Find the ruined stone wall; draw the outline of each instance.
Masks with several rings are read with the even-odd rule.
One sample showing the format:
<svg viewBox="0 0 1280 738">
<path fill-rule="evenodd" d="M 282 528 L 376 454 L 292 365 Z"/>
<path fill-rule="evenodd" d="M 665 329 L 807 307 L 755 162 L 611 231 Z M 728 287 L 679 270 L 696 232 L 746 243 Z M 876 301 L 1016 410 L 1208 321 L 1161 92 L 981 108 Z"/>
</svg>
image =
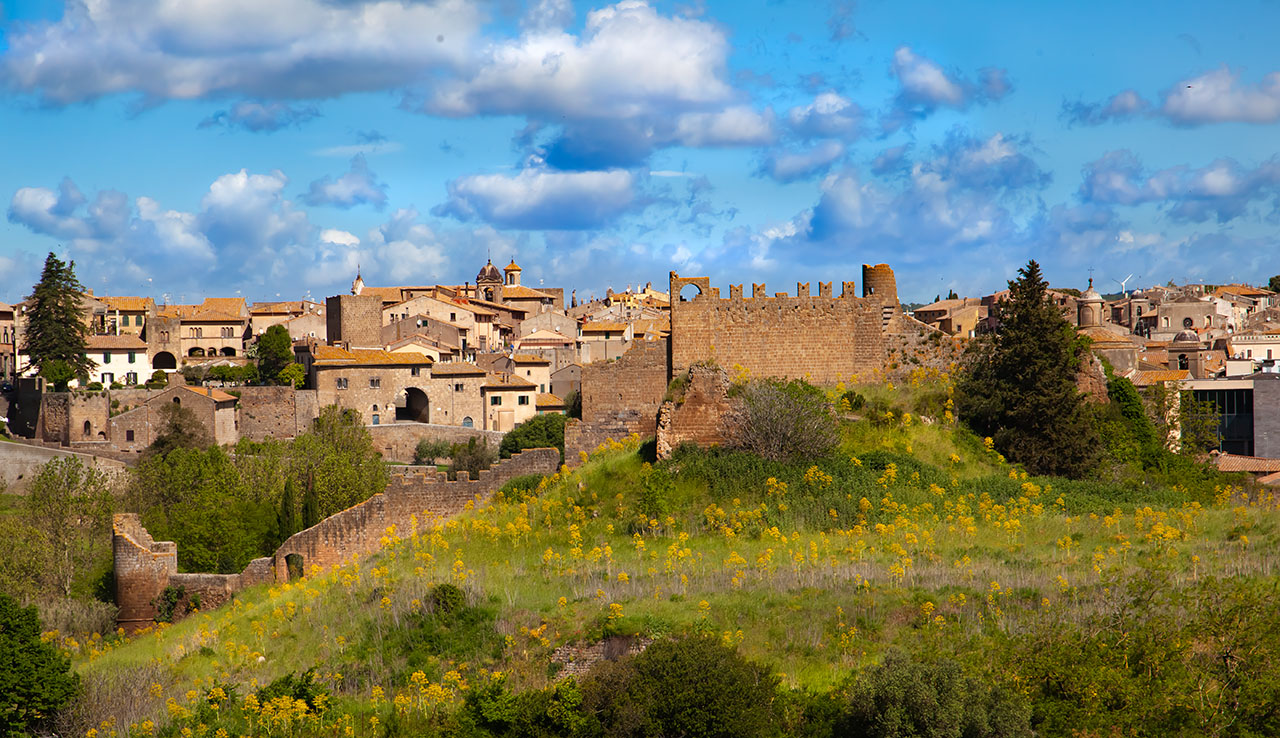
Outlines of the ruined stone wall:
<svg viewBox="0 0 1280 738">
<path fill-rule="evenodd" d="M 529 449 L 482 471 L 474 481 L 463 471 L 457 481 L 448 481 L 444 474 L 417 470 L 393 475 L 385 491 L 290 537 L 272 556 L 253 560 L 241 574 L 177 573 L 177 547 L 173 542 L 155 542 L 142 526 L 136 513 L 114 515 L 113 548 L 119 625 L 131 631 L 153 624 L 156 613 L 154 599 L 169 586 L 182 586 L 187 590 L 175 613 L 175 619 L 182 617 L 193 595 L 199 595 L 202 610 L 222 605 L 241 589 L 257 584 L 289 580 L 287 556 L 300 554 L 304 571 L 316 565 L 327 567 L 344 563 L 354 555 L 364 556 L 378 550 L 389 525 L 408 532 L 415 516 L 422 521 L 431 515 L 446 517 L 460 513 L 468 501 L 486 498 L 509 480 L 522 475 L 546 475 L 556 472 L 561 457 L 556 449 Z"/>
<path fill-rule="evenodd" d="M 416 472 L 393 477 L 386 491 L 292 536 L 272 556 L 277 581 L 286 581 L 288 577 L 286 555 L 301 554 L 304 570 L 319 565 L 327 568 L 344 562 L 354 554 L 365 555 L 378 549 L 389 526 L 394 525 L 401 531 L 409 532 L 412 516 L 422 520 L 429 514 L 441 517 L 451 516 L 461 512 L 468 501 L 486 497 L 510 479 L 529 474 L 544 475 L 554 473 L 561 460 L 557 449 L 529 449 L 480 472 L 476 480 L 468 479 L 465 472 L 459 473 L 457 481 L 449 482 L 443 473 Z"/>
<path fill-rule="evenodd" d="M 669 458 L 672 451 L 683 442 L 691 442 L 703 447 L 725 443 L 728 439 L 727 420 L 733 410 L 733 405 L 728 395 L 730 380 L 725 371 L 717 367 L 696 366 L 689 371 L 689 382 L 682 398 L 663 403 L 658 418 L 656 437 L 658 459 Z"/>
<path fill-rule="evenodd" d="M 32 479 L 46 463 L 57 458 L 70 457 L 78 458 L 82 463 L 112 476 L 125 474 L 125 465 L 118 461 L 93 455 L 37 445 L 30 441 L 21 441 L 14 443 L 0 443 L 0 482 L 10 494 L 24 494 Z"/>
<path fill-rule="evenodd" d="M 669 277 L 672 297 L 670 367 L 673 374 L 700 362 L 714 361 L 727 368 L 741 367 L 752 375 L 807 379 L 820 384 L 832 384 L 880 367 L 884 361 L 887 327 L 898 308 L 892 272 L 887 266 L 864 267 L 864 276 L 871 278 L 862 298 L 855 295 L 854 282 L 844 282 L 840 297 L 833 296 L 832 283 L 818 283 L 818 295 L 812 296 L 809 283 L 799 283 L 794 297 L 781 293 L 768 297 L 765 284 L 753 284 L 751 297 L 744 297 L 742 285 L 731 286 L 729 299 L 721 299 L 719 290 L 711 288 L 708 278 L 682 278 L 673 271 Z M 696 297 L 680 293 L 688 284 L 697 289 Z"/>
<path fill-rule="evenodd" d="M 485 439 L 493 448 L 502 442 L 503 433 L 459 426 L 418 423 L 396 423 L 390 425 L 366 426 L 372 438 L 374 448 L 388 461 L 410 462 L 414 457 L 418 442 L 423 439 L 441 440 L 451 443 L 466 443 L 470 438 Z"/>
<path fill-rule="evenodd" d="M 247 386 L 239 389 L 240 397 L 237 408 L 239 436 L 255 441 L 261 441 L 268 438 L 287 439 L 299 434 L 297 398 L 299 392 L 288 386 Z"/>
<path fill-rule="evenodd" d="M 583 421 L 588 423 L 610 419 L 620 413 L 634 412 L 649 416 L 651 425 L 645 430 L 640 431 L 643 435 L 652 433 L 654 420 L 668 383 L 667 356 L 669 344 L 665 341 L 633 342 L 631 349 L 615 361 L 583 365 L 581 371 Z"/>
<path fill-rule="evenodd" d="M 581 372 L 582 420 L 570 420 L 565 429 L 566 461 L 571 464 L 578 463 L 581 453 L 589 453 L 610 440 L 620 441 L 630 435 L 651 436 L 656 430 L 657 414 L 668 384 L 667 364 L 669 344 L 666 340 L 633 342 L 631 348 L 615 361 L 582 365 Z"/>
</svg>

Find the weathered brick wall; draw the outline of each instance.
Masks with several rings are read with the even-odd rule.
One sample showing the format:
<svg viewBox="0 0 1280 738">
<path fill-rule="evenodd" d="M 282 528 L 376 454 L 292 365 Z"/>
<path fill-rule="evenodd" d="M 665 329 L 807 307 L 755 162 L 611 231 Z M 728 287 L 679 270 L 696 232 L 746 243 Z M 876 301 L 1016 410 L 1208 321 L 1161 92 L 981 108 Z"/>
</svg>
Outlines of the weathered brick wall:
<svg viewBox="0 0 1280 738">
<path fill-rule="evenodd" d="M 381 348 L 382 308 L 381 298 L 375 295 L 339 295 L 326 298 L 326 328 L 328 341 L 333 344 L 347 344 L 351 347 Z"/>
<path fill-rule="evenodd" d="M 724 443 L 728 440 L 726 420 L 734 408 L 728 394 L 730 381 L 725 371 L 717 367 L 695 366 L 690 370 L 689 383 L 682 400 L 663 403 L 658 417 L 657 432 L 657 453 L 659 458 L 668 458 L 673 450 L 682 443 L 691 442 L 703 447 Z"/>
<path fill-rule="evenodd" d="M 382 454 L 383 458 L 390 461 L 409 462 L 413 459 L 418 442 L 423 439 L 442 440 L 451 443 L 465 443 L 471 438 L 486 439 L 490 445 L 496 448 L 504 434 L 500 432 L 446 425 L 415 423 L 397 423 L 390 425 L 366 426 L 372 438 L 374 448 Z"/>
<path fill-rule="evenodd" d="M 656 415 L 631 411 L 615 412 L 604 419 L 589 423 L 575 419 L 568 420 L 565 427 L 565 458 L 568 465 L 575 466 L 580 462 L 582 453 L 590 454 L 600 446 L 612 440 L 620 442 L 633 434 L 643 436 L 652 435 L 656 428 Z"/>
<path fill-rule="evenodd" d="M 558 678 L 581 677 L 588 673 L 594 666 L 602 661 L 616 661 L 625 656 L 635 656 L 641 653 L 654 642 L 653 638 L 621 636 L 616 636 L 593 644 L 585 645 L 570 644 L 559 647 L 552 652 L 550 659 L 553 663 L 561 664 L 562 668 L 557 675 Z"/>
<path fill-rule="evenodd" d="M 638 412 L 654 418 L 665 393 L 669 378 L 667 366 L 668 341 L 633 341 L 632 348 L 615 361 L 582 365 L 581 372 L 583 420 L 588 423 L 606 419 L 619 412 Z M 654 432 L 651 426 L 646 433 Z"/>
<path fill-rule="evenodd" d="M 297 392 L 290 386 L 270 386 L 254 387 L 246 386 L 238 390 L 241 394 L 237 407 L 239 436 L 255 441 L 261 441 L 268 438 L 285 439 L 295 437 L 298 433 L 298 416 L 296 398 Z"/>
<path fill-rule="evenodd" d="M 818 296 L 811 296 L 809 283 L 799 284 L 795 298 L 782 293 L 768 298 L 765 284 L 753 285 L 751 297 L 744 297 L 742 285 L 731 286 L 728 299 L 721 299 L 719 290 L 710 287 L 708 278 L 682 278 L 673 271 L 670 276 L 671 305 L 671 369 L 674 373 L 711 359 L 726 367 L 740 366 L 752 375 L 808 379 L 816 383 L 835 383 L 857 374 L 866 373 L 884 364 L 886 325 L 898 309 L 892 271 L 882 264 L 863 273 L 873 275 L 874 294 L 865 289 L 863 298 L 855 295 L 853 282 L 845 282 L 840 297 L 834 297 L 831 283 L 818 283 Z M 680 300 L 681 288 L 691 284 L 700 292 L 691 299 Z"/>
<path fill-rule="evenodd" d="M 300 554 L 304 570 L 316 565 L 327 567 L 343 563 L 355 555 L 367 555 L 378 549 L 389 525 L 408 532 L 415 516 L 422 521 L 428 514 L 445 517 L 460 513 L 468 501 L 486 498 L 512 478 L 529 474 L 546 475 L 556 472 L 561 458 L 557 449 L 529 449 L 479 473 L 474 481 L 464 472 L 452 483 L 442 474 L 417 471 L 394 475 L 385 491 L 290 537 L 272 556 L 253 560 L 241 574 L 225 575 L 177 572 L 177 548 L 173 542 L 155 542 L 142 526 L 136 514 L 114 515 L 113 546 L 119 625 L 132 631 L 152 624 L 156 613 L 153 601 L 169 585 L 186 587 L 186 593 L 174 616 L 181 617 L 192 595 L 199 594 L 203 610 L 226 603 L 239 589 L 261 583 L 288 580 L 287 556 Z"/>
</svg>

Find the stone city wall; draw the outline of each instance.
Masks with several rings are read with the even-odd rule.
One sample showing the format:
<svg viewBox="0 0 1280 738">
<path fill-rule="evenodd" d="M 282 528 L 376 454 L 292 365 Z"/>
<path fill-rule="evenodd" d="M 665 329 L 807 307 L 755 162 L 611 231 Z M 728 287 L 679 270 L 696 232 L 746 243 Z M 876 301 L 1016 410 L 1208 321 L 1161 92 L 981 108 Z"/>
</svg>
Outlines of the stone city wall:
<svg viewBox="0 0 1280 738">
<path fill-rule="evenodd" d="M 780 293 L 767 297 L 765 284 L 753 284 L 751 297 L 744 297 L 742 285 L 732 285 L 728 299 L 721 298 L 719 289 L 711 288 L 708 277 L 683 278 L 674 272 L 670 273 L 671 315 L 671 373 L 675 373 L 701 362 L 714 361 L 727 368 L 741 367 L 751 375 L 806 379 L 821 384 L 830 384 L 877 369 L 884 364 L 887 328 L 899 310 L 892 270 L 885 265 L 863 265 L 864 285 L 862 298 L 855 295 L 855 282 L 843 282 L 841 296 L 833 297 L 832 282 L 819 283 L 817 296 L 811 294 L 810 283 L 798 283 L 796 297 Z M 692 285 L 697 295 L 681 294 L 683 288 Z"/>
<path fill-rule="evenodd" d="M 462 471 L 457 481 L 448 481 L 443 473 L 416 471 L 393 475 L 385 491 L 288 538 L 272 556 L 253 560 L 241 574 L 178 573 L 176 543 L 154 541 L 134 513 L 114 515 L 113 548 L 119 626 L 132 631 L 151 625 L 156 615 L 155 599 L 169 586 L 182 586 L 186 591 L 173 617 L 180 619 L 193 595 L 199 595 L 202 610 L 223 604 L 241 589 L 257 584 L 289 580 L 289 559 L 297 555 L 303 571 L 315 566 L 328 567 L 341 564 L 355 555 L 363 556 L 377 551 L 388 528 L 393 525 L 402 531 L 410 530 L 414 516 L 423 521 L 429 515 L 445 517 L 461 513 L 468 501 L 486 498 L 512 478 L 527 475 L 546 475 L 556 472 L 560 459 L 557 449 L 529 449 L 483 471 L 473 481 Z"/>
<path fill-rule="evenodd" d="M 656 438 L 658 459 L 669 458 L 672 451 L 682 443 L 691 442 L 703 447 L 725 443 L 728 439 L 727 421 L 734 408 L 728 394 L 730 379 L 722 368 L 699 365 L 690 369 L 688 385 L 682 398 L 663 403 L 658 418 Z"/>
<path fill-rule="evenodd" d="M 581 452 L 590 453 L 601 444 L 611 440 L 619 441 L 631 435 L 649 436 L 655 433 L 658 412 L 668 383 L 667 363 L 669 344 L 664 340 L 633 342 L 632 347 L 617 360 L 583 365 L 581 371 L 582 420 L 571 420 L 565 428 L 566 462 L 578 464 Z"/>
<path fill-rule="evenodd" d="M 237 408 L 239 437 L 261 442 L 267 438 L 281 439 L 293 438 L 308 431 L 318 412 L 315 390 L 297 390 L 287 386 L 247 386 L 234 389 L 240 396 Z"/>
<path fill-rule="evenodd" d="M 85 453 L 79 453 L 57 448 L 48 448 L 24 439 L 16 439 L 16 443 L 0 442 L 0 484 L 8 493 L 17 494 L 25 493 L 31 481 L 45 464 L 54 459 L 66 457 L 78 458 L 83 464 L 113 476 L 124 473 L 126 465 L 118 460 L 103 458 Z"/>
<path fill-rule="evenodd" d="M 457 426 L 419 423 L 394 423 L 366 427 L 371 436 L 374 448 L 387 460 L 407 463 L 413 460 L 418 442 L 424 439 L 445 441 L 449 443 L 465 443 L 472 438 L 487 440 L 490 446 L 496 447 L 500 444 L 504 434 L 500 432 Z"/>
</svg>

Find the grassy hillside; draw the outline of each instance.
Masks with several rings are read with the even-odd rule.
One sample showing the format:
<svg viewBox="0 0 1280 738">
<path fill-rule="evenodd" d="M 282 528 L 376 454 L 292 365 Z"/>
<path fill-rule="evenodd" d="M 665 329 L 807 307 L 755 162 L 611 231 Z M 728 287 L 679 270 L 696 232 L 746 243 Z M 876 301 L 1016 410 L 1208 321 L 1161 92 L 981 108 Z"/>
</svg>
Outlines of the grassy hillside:
<svg viewBox="0 0 1280 738">
<path fill-rule="evenodd" d="M 1272 497 L 1199 474 L 1180 486 L 1031 478 L 1011 467 L 979 439 L 945 422 L 925 422 L 905 410 L 927 400 L 928 388 L 877 388 L 860 420 L 846 420 L 839 454 L 812 463 L 784 464 L 734 452 L 682 449 L 673 460 L 650 465 L 638 438 L 598 451 L 579 468 L 544 479 L 516 480 L 492 500 L 451 521 L 421 519 L 408 529 L 388 530 L 381 554 L 281 586 L 245 591 L 230 605 L 130 639 L 62 639 L 85 680 L 86 693 L 67 728 L 113 734 L 216 730 L 346 735 L 418 734 L 496 678 L 511 692 L 546 688 L 556 680 L 553 648 L 615 636 L 710 635 L 769 668 L 796 694 L 834 691 L 894 648 L 927 660 L 950 656 L 980 678 L 1022 693 L 1033 702 L 1044 735 L 1091 714 L 1145 714 L 1135 708 L 1187 711 L 1190 726 L 1218 718 L 1149 694 L 1176 674 L 1140 675 L 1133 650 L 1138 633 L 1155 641 L 1197 641 L 1160 658 L 1199 685 L 1195 652 L 1232 637 L 1224 622 L 1252 629 L 1275 590 L 1277 518 Z M 285 701 L 267 713 L 245 697 L 276 680 L 314 668 L 315 682 L 331 694 L 320 705 Z M 1213 621 L 1202 620 L 1209 600 L 1237 608 Z M 462 588 L 467 603 L 450 605 L 444 582 Z M 1214 579 L 1228 576 L 1245 590 Z"/>
</svg>

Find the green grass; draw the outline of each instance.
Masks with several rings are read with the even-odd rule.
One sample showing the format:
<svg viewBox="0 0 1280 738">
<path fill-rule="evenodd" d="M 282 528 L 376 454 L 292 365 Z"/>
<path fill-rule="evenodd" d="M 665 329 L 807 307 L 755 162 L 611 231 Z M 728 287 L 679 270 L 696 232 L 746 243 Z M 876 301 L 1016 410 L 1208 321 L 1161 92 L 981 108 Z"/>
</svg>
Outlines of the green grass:
<svg viewBox="0 0 1280 738">
<path fill-rule="evenodd" d="M 148 717 L 164 722 L 164 700 L 215 680 L 257 686 L 314 666 L 345 710 L 367 713 L 374 686 L 393 694 L 418 669 L 433 681 L 453 669 L 472 679 L 483 670 L 501 670 L 516 689 L 547 685 L 549 652 L 561 644 L 594 642 L 609 634 L 666 635 L 693 631 L 714 634 L 783 675 L 784 684 L 822 691 L 842 682 L 851 669 L 877 661 L 889 646 L 945 636 L 960 641 L 991 629 L 1014 633 L 1048 616 L 1075 623 L 1107 606 L 1113 586 L 1149 559 L 1167 561 L 1181 583 L 1211 574 L 1238 575 L 1274 571 L 1278 556 L 1274 500 L 1257 497 L 1242 505 L 1241 490 L 1201 486 L 1191 491 L 1136 485 L 1027 478 L 984 447 L 980 439 L 943 423 L 902 425 L 849 424 L 837 457 L 791 467 L 725 451 L 685 453 L 654 467 L 645 464 L 635 445 L 599 453 L 570 475 L 513 480 L 489 505 L 454 520 L 410 532 L 376 556 L 281 587 L 258 587 L 239 593 L 234 604 L 134 638 L 91 658 L 88 646 L 70 649 L 100 707 L 85 714 L 85 726 L 113 715 L 124 725 Z M 454 582 L 469 592 L 469 621 L 445 626 L 429 612 L 431 589 L 440 582 Z M 670 473 L 672 489 L 646 502 L 646 478 Z M 154 693 L 126 699 L 131 685 L 155 683 Z"/>
</svg>

